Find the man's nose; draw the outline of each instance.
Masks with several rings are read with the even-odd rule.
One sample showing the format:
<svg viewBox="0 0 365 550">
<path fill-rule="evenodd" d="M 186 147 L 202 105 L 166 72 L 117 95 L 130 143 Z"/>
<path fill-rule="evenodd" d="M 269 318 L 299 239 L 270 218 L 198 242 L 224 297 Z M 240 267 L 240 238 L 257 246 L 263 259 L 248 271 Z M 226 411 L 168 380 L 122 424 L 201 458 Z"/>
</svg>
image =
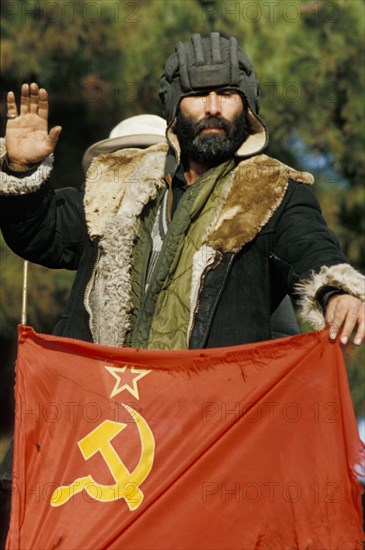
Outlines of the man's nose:
<svg viewBox="0 0 365 550">
<path fill-rule="evenodd" d="M 206 96 L 205 101 L 205 114 L 208 115 L 213 115 L 217 116 L 222 114 L 221 112 L 222 104 L 221 99 L 215 92 L 211 92 Z"/>
</svg>

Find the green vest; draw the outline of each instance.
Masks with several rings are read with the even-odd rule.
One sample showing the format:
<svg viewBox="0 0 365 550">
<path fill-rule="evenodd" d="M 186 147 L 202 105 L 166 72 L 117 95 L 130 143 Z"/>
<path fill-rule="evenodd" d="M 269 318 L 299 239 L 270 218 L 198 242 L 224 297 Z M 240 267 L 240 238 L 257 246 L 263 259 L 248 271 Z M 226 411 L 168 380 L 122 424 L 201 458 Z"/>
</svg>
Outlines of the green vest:
<svg viewBox="0 0 365 550">
<path fill-rule="evenodd" d="M 214 216 L 225 197 L 228 177 L 234 167 L 234 160 L 229 160 L 209 170 L 194 182 L 181 198 L 167 233 L 147 291 L 144 294 L 144 288 L 151 245 L 150 235 L 154 219 L 161 201 L 161 195 L 141 220 L 134 252 L 132 274 L 133 330 L 129 345 L 135 347 L 157 349 L 188 349 L 188 330 L 190 314 L 190 297 L 193 261 L 193 256 L 204 243 L 204 236 L 214 220 Z"/>
</svg>

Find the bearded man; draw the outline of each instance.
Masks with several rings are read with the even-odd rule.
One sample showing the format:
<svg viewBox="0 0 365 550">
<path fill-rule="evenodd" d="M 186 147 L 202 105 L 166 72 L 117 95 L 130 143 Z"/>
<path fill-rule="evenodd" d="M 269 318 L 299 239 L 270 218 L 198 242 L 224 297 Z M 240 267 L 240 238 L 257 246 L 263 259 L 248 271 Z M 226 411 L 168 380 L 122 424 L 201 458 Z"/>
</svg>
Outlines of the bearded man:
<svg viewBox="0 0 365 550">
<path fill-rule="evenodd" d="M 354 332 L 354 344 L 361 344 L 365 335 L 364 277 L 350 266 L 338 246 L 337 239 L 324 222 L 317 202 L 308 186 L 314 181 L 310 174 L 297 171 L 262 153 L 268 142 L 267 128 L 259 113 L 259 85 L 250 61 L 234 40 L 213 33 L 205 39 L 195 33 L 187 44 L 179 43 L 167 61 L 160 87 L 160 94 L 167 123 L 167 142 L 143 150 L 125 149 L 97 156 L 88 169 L 84 194 L 68 187 L 54 192 L 49 181 L 53 161 L 52 156 L 61 130 L 58 126 L 48 131 L 48 93 L 34 84 L 22 86 L 19 116 L 13 92 L 8 95 L 7 155 L 4 160 L 0 207 L 3 234 L 10 247 L 25 259 L 53 268 L 78 269 L 66 310 L 55 330 L 55 334 L 109 345 L 161 349 L 181 349 L 228 346 L 272 338 L 270 317 L 287 293 L 299 301 L 305 318 L 318 330 L 329 322 L 333 339 L 339 334 L 344 344 Z"/>
</svg>

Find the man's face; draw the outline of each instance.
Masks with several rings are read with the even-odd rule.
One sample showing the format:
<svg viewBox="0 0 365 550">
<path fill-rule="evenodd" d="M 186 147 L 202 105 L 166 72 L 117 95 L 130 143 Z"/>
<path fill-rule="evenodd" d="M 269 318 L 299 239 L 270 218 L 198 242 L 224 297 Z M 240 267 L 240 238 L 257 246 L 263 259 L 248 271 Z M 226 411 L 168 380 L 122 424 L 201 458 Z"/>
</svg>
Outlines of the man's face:
<svg viewBox="0 0 365 550">
<path fill-rule="evenodd" d="M 188 158 L 196 161 L 213 165 L 218 164 L 232 157 L 238 148 L 243 143 L 250 133 L 247 118 L 247 111 L 239 94 L 231 90 L 216 90 L 204 94 L 185 97 L 180 101 L 175 128 L 183 154 Z"/>
</svg>

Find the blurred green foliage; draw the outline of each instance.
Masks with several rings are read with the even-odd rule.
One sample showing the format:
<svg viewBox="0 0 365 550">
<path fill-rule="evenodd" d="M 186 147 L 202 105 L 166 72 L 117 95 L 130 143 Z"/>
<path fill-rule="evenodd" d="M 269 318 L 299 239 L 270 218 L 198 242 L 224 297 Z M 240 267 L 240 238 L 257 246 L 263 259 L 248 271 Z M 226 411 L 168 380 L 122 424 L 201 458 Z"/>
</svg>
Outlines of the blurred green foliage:
<svg viewBox="0 0 365 550">
<path fill-rule="evenodd" d="M 38 332 L 51 332 L 60 315 L 60 309 L 67 299 L 69 289 L 75 273 L 64 270 L 51 270 L 35 264 L 28 264 L 27 323 L 34 327 Z M 11 337 L 21 319 L 23 272 L 24 261 L 11 252 L 1 236 L 0 238 L 0 336 L 4 338 Z"/>
<path fill-rule="evenodd" d="M 299 168 L 312 170 L 318 181 L 314 189 L 320 199 L 324 213 L 353 264 L 359 268 L 365 268 L 365 245 L 362 239 L 364 227 L 364 128 L 363 121 L 364 95 L 364 44 L 363 27 L 365 12 L 365 0 L 276 1 L 152 0 L 81 0 L 68 2 L 64 0 L 6 0 L 2 3 L 1 94 L 1 135 L 5 132 L 6 90 L 13 89 L 17 94 L 22 82 L 36 81 L 50 91 L 50 124 L 62 124 L 63 131 L 57 150 L 53 181 L 56 187 L 68 185 L 81 186 L 83 178 L 81 163 L 83 151 L 92 143 L 107 137 L 112 127 L 123 118 L 144 112 L 162 115 L 158 94 L 159 79 L 165 62 L 176 42 L 187 40 L 193 32 L 209 33 L 213 30 L 235 36 L 252 61 L 261 83 L 262 97 L 262 114 L 270 129 L 271 139 L 268 153 Z M 29 323 L 48 332 L 62 309 L 73 275 L 30 267 Z M 0 335 L 6 340 L 19 320 L 22 264 L 1 243 L 1 278 Z M 364 370 L 360 354 L 356 352 L 348 362 L 355 404 L 359 415 L 363 410 Z"/>
</svg>

